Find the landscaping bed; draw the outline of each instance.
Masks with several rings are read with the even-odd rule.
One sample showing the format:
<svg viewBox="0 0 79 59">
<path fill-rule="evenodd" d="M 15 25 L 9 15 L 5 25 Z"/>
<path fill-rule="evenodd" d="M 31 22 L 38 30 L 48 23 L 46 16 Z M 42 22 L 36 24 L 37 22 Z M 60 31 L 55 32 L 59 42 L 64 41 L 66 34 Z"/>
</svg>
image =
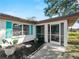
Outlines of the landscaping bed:
<svg viewBox="0 0 79 59">
<path fill-rule="evenodd" d="M 29 42 L 21 43 L 24 44 L 25 46 L 21 46 L 21 44 L 20 45 L 16 45 L 17 48 L 16 48 L 15 52 L 13 54 L 7 57 L 7 55 L 5 54 L 4 50 L 1 50 L 1 52 L 0 52 L 0 57 L 1 59 L 23 59 L 23 58 L 27 58 L 27 56 L 28 56 L 33 53 L 34 51 L 36 51 L 44 42 L 40 42 L 39 40 L 38 42 L 30 41 Z M 28 46 L 28 45 L 31 45 L 31 46 Z M 21 46 L 21 47 L 20 46 Z M 27 47 L 26 47 L 27 46 Z"/>
</svg>

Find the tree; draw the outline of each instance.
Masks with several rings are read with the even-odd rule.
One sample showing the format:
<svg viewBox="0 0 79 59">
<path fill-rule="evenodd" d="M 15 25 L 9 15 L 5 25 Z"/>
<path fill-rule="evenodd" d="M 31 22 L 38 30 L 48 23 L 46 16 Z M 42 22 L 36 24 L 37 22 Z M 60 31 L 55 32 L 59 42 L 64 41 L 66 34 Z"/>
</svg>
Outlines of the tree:
<svg viewBox="0 0 79 59">
<path fill-rule="evenodd" d="M 27 17 L 27 20 L 31 21 L 35 21 L 36 19 L 36 17 L 34 16 L 32 17 Z"/>
<path fill-rule="evenodd" d="M 47 16 L 51 17 L 55 15 L 62 16 L 70 15 L 78 11 L 79 7 L 78 9 L 79 4 L 77 2 L 79 1 L 75 0 L 44 0 L 47 5 L 47 7 L 45 7 L 44 12 L 45 12 L 45 16 Z"/>
</svg>

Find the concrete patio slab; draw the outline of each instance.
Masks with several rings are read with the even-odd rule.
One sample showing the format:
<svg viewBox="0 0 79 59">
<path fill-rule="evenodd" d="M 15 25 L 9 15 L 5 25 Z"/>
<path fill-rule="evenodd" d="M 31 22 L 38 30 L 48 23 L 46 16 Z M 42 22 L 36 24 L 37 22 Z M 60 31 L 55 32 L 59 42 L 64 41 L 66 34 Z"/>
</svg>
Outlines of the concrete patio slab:
<svg viewBox="0 0 79 59">
<path fill-rule="evenodd" d="M 49 47 L 49 44 L 44 44 L 44 47 L 38 51 L 38 52 L 31 56 L 30 55 L 30 59 L 58 59 L 62 58 L 67 59 L 68 56 L 70 57 L 71 56 L 67 55 L 62 54 L 64 53 L 61 49 L 61 51 L 58 49 L 59 47 L 64 50 L 65 49 L 60 46 L 57 47 L 55 44 L 55 48 L 53 44 L 53 46 L 50 45 Z M 63 56 L 64 56 L 64 57 L 63 58 Z"/>
</svg>

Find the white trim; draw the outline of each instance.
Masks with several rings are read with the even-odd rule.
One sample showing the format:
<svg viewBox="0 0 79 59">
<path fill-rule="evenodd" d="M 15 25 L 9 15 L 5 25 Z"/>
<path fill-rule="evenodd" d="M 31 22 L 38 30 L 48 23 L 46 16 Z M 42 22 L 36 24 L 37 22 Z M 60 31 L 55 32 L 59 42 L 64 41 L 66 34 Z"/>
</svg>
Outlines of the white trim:
<svg viewBox="0 0 79 59">
<path fill-rule="evenodd" d="M 62 20 L 58 21 L 55 21 L 46 23 L 36 24 L 38 27 L 40 25 L 51 24 L 59 23 L 67 21 L 68 20 Z"/>
<path fill-rule="evenodd" d="M 46 23 L 39 24 L 35 24 L 38 26 L 43 25 L 45 25 L 45 42 L 48 42 L 48 26 L 46 25 L 50 24 L 48 25 L 54 24 L 52 25 L 59 24 L 60 24 L 59 27 L 60 25 L 59 29 L 60 35 L 59 34 L 60 38 L 60 40 L 59 38 L 60 42 L 58 43 L 54 42 L 50 42 L 50 43 L 54 43 L 60 45 L 61 45 L 61 26 L 60 27 L 61 23 L 64 23 L 64 46 L 67 45 L 67 20 L 61 20 L 63 21 L 58 21 Z M 50 27 L 51 29 L 51 26 Z M 50 29 L 50 31 L 51 31 L 51 30 Z M 51 36 L 51 35 L 50 34 L 50 36 Z M 51 40 L 51 37 L 50 38 Z"/>
<path fill-rule="evenodd" d="M 44 34 L 45 32 L 44 37 L 44 41 L 47 42 L 48 42 L 48 24 L 46 24 L 44 25 L 45 29 L 44 27 Z"/>
<path fill-rule="evenodd" d="M 54 24 L 50 24 L 50 43 L 52 43 L 60 45 L 60 40 L 61 42 L 60 35 L 60 23 L 56 23 Z M 59 25 L 59 42 L 53 41 L 51 41 L 51 25 Z"/>
<path fill-rule="evenodd" d="M 64 25 L 64 46 L 67 46 L 68 34 L 68 27 L 67 20 L 65 20 Z"/>
<path fill-rule="evenodd" d="M 61 45 L 61 22 L 59 25 L 59 45 Z"/>
</svg>

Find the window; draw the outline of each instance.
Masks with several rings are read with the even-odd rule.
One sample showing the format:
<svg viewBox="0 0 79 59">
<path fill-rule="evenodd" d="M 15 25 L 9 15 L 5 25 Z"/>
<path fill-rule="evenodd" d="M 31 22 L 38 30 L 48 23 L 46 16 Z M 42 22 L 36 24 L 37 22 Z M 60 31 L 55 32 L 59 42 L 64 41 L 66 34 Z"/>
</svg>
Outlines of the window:
<svg viewBox="0 0 79 59">
<path fill-rule="evenodd" d="M 17 24 L 13 24 L 13 35 L 15 36 L 22 35 L 22 25 Z"/>
<path fill-rule="evenodd" d="M 32 35 L 33 33 L 33 26 L 31 25 L 23 25 L 23 29 L 22 28 L 22 25 L 17 24 L 13 24 L 13 35 L 15 36 L 22 35 L 22 30 L 23 30 L 23 36 L 24 35 Z"/>
<path fill-rule="evenodd" d="M 23 25 L 23 33 L 24 35 L 28 35 L 29 33 L 29 25 Z"/>
<path fill-rule="evenodd" d="M 23 34 L 26 35 L 32 35 L 33 33 L 33 25 L 23 25 Z"/>
</svg>

